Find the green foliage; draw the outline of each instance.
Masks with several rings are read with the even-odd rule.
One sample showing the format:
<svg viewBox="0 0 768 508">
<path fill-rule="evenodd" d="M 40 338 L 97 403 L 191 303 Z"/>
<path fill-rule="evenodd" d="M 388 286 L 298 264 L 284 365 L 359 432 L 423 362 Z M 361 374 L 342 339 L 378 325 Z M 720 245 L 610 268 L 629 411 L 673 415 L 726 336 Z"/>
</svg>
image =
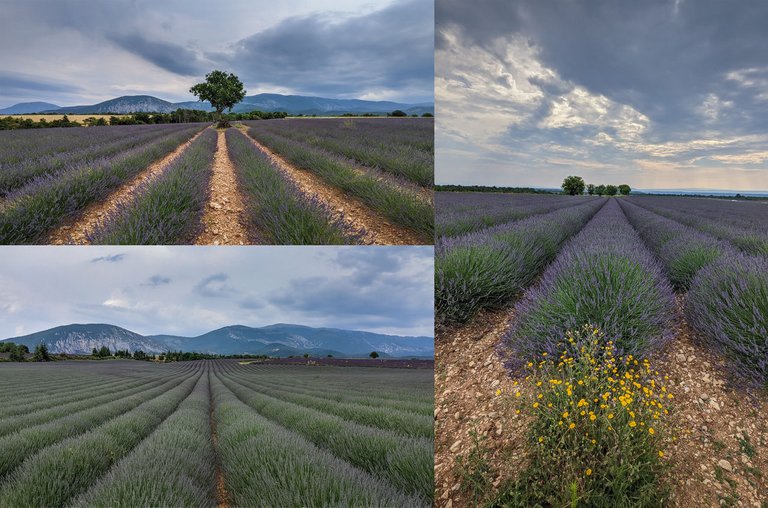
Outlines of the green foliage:
<svg viewBox="0 0 768 508">
<path fill-rule="evenodd" d="M 570 195 L 580 195 L 584 193 L 585 187 L 585 183 L 582 177 L 576 176 L 568 176 L 563 180 L 562 186 L 564 193 Z"/>
<path fill-rule="evenodd" d="M 575 332 L 568 332 L 558 347 L 560 358 L 540 356 L 540 361 L 529 363 L 527 381 L 533 394 L 528 398 L 510 398 L 523 411 L 535 417 L 527 434 L 531 461 L 526 469 L 502 490 L 494 506 L 563 506 L 650 507 L 665 506 L 670 487 L 663 481 L 667 468 L 664 457 L 665 420 L 672 397 L 647 360 L 617 356 L 614 344 L 597 329 L 587 326 Z"/>
<path fill-rule="evenodd" d="M 390 116 L 395 117 L 404 117 L 408 116 L 407 113 L 406 113 L 401 110 L 395 110 L 390 113 Z"/>
<path fill-rule="evenodd" d="M 33 357 L 33 361 L 40 362 L 46 362 L 52 360 L 49 354 L 49 352 L 46 344 L 40 342 L 35 348 Z"/>
<path fill-rule="evenodd" d="M 602 196 L 607 194 L 606 190 L 607 190 L 605 185 L 600 184 L 595 187 L 595 192 L 598 196 Z"/>
<path fill-rule="evenodd" d="M 490 490 L 492 469 L 488 461 L 490 451 L 484 442 L 487 438 L 474 429 L 469 432 L 472 443 L 470 451 L 465 455 L 456 456 L 456 467 L 458 475 L 460 479 L 462 490 L 471 493 L 475 506 L 477 506 L 484 495 Z"/>
<path fill-rule="evenodd" d="M 587 193 L 591 196 L 595 194 L 596 185 L 590 183 L 586 186 Z"/>
<path fill-rule="evenodd" d="M 22 344 L 20 344 L 10 349 L 10 355 L 9 359 L 13 362 L 21 362 L 25 361 L 25 355 L 29 353 L 29 350 L 27 346 Z"/>
<path fill-rule="evenodd" d="M 190 93 L 194 94 L 201 101 L 207 101 L 211 103 L 219 117 L 225 108 L 231 110 L 234 105 L 243 100 L 246 94 L 243 84 L 235 74 L 231 73 L 228 74 L 222 71 L 214 70 L 206 75 L 206 81 L 195 85 L 190 88 Z"/>
<path fill-rule="evenodd" d="M 370 358 L 375 359 L 379 357 L 379 356 L 378 352 L 374 351 L 369 354 Z"/>
<path fill-rule="evenodd" d="M 618 193 L 618 188 L 614 185 L 608 185 L 605 187 L 605 191 L 608 196 L 614 196 Z"/>
<path fill-rule="evenodd" d="M 618 186 L 618 190 L 620 194 L 625 196 L 630 194 L 631 190 L 630 186 L 626 184 L 622 184 Z"/>
</svg>

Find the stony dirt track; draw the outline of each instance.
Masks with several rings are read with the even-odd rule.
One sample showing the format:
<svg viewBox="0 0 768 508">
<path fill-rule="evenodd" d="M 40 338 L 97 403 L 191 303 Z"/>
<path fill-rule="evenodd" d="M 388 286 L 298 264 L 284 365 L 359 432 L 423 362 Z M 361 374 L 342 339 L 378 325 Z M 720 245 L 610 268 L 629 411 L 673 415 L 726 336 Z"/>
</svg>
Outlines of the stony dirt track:
<svg viewBox="0 0 768 508">
<path fill-rule="evenodd" d="M 668 377 L 668 389 L 676 396 L 667 427 L 672 430 L 666 453 L 672 470 L 667 479 L 672 489 L 671 507 L 698 507 L 737 506 L 764 508 L 768 503 L 768 395 L 733 386 L 725 374 L 723 359 L 699 344 L 684 319 L 680 316 L 675 337 L 664 350 L 650 358 L 653 366 Z M 469 432 L 474 430 L 485 437 L 484 445 L 488 447 L 494 490 L 526 466 L 525 435 L 528 424 L 525 415 L 518 415 L 506 398 L 494 395 L 497 389 L 510 394 L 515 381 L 504 368 L 496 348 L 514 316 L 513 311 L 482 312 L 470 324 L 437 332 L 436 339 L 435 386 L 436 450 L 435 466 L 436 506 L 472 506 L 472 499 L 462 490 L 455 457 L 467 454 L 473 445 Z"/>
<path fill-rule="evenodd" d="M 259 232 L 252 232 L 250 239 L 245 225 L 243 197 L 239 191 L 234 166 L 229 158 L 224 129 L 219 129 L 217 135 L 217 149 L 214 156 L 212 174 L 210 185 L 210 199 L 207 205 L 202 219 L 203 230 L 193 243 L 197 245 L 242 245 L 250 243 L 261 243 Z"/>
</svg>

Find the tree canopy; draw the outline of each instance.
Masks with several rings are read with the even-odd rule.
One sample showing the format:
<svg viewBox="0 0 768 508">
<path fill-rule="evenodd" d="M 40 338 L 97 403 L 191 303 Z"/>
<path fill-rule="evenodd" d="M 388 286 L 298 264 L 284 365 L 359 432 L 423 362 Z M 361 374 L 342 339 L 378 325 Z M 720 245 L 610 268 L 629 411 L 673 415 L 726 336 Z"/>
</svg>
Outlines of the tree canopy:
<svg viewBox="0 0 768 508">
<path fill-rule="evenodd" d="M 564 179 L 562 186 L 563 190 L 566 194 L 573 195 L 580 195 L 584 193 L 585 183 L 582 177 L 578 176 L 569 176 Z"/>
<path fill-rule="evenodd" d="M 220 118 L 225 108 L 231 111 L 232 107 L 243 99 L 246 93 L 243 84 L 235 74 L 214 70 L 206 75 L 206 81 L 195 85 L 190 88 L 190 93 L 194 94 L 201 101 L 209 101 L 216 111 L 218 117 Z"/>
</svg>

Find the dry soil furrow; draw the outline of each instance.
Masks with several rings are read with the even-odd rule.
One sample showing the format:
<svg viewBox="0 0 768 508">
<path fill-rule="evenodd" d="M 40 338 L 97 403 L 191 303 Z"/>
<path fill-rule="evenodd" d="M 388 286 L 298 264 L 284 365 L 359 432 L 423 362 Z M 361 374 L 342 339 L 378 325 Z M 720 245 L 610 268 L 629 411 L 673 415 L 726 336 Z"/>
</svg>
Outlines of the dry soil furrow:
<svg viewBox="0 0 768 508">
<path fill-rule="evenodd" d="M 217 505 L 218 508 L 228 508 L 230 504 L 229 501 L 229 494 L 227 490 L 218 452 L 218 442 L 217 425 L 215 416 L 213 395 L 211 381 L 211 370 L 209 369 L 207 373 L 208 379 L 209 405 L 209 418 L 211 433 L 212 445 L 216 459 L 215 470 L 215 489 Z"/>
<path fill-rule="evenodd" d="M 325 183 L 317 176 L 308 171 L 299 169 L 279 155 L 248 135 L 247 130 L 242 130 L 259 150 L 265 153 L 275 166 L 306 195 L 313 196 L 328 207 L 337 219 L 344 223 L 351 231 L 355 231 L 361 235 L 361 243 L 379 245 L 420 245 L 424 242 L 415 234 L 404 228 L 394 225 L 386 218 L 366 206 L 358 200 L 346 194 L 341 190 Z"/>
<path fill-rule="evenodd" d="M 196 140 L 205 130 L 202 130 L 162 159 L 152 164 L 128 182 L 115 191 L 102 202 L 94 203 L 86 208 L 76 219 L 69 221 L 55 230 L 49 237 L 47 243 L 56 245 L 69 244 L 89 244 L 88 235 L 94 231 L 102 221 L 121 206 L 129 204 L 134 198 L 136 190 L 144 183 L 152 181 L 162 174 L 168 166 L 180 156 L 192 142 Z"/>
<path fill-rule="evenodd" d="M 234 167 L 229 157 L 224 130 L 218 130 L 217 149 L 214 156 L 213 169 L 210 185 L 210 200 L 205 210 L 202 220 L 204 228 L 200 235 L 195 240 L 195 245 L 242 245 L 249 243 L 248 234 L 245 224 L 243 198 L 238 189 L 237 180 Z M 251 236 L 255 243 L 261 243 L 259 232 L 254 232 Z"/>
</svg>

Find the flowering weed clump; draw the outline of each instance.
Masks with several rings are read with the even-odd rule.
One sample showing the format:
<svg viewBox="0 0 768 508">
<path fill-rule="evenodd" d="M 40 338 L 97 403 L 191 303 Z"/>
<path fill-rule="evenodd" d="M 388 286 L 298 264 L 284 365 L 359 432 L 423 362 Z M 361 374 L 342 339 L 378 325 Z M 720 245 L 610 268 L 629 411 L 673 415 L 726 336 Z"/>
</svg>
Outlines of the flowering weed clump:
<svg viewBox="0 0 768 508">
<path fill-rule="evenodd" d="M 545 353 L 526 365 L 529 373 L 524 382 L 532 384 L 533 396 L 523 396 L 520 390 L 510 396 L 521 412 L 528 412 L 535 417 L 527 437 L 531 450 L 529 467 L 495 500 L 497 505 L 526 506 L 660 506 L 668 496 L 667 489 L 661 481 L 664 468 L 664 421 L 673 398 L 664 385 L 664 380 L 651 366 L 649 361 L 628 355 L 620 356 L 614 343 L 593 326 L 588 325 L 575 332 L 567 332 L 557 355 Z"/>
</svg>

